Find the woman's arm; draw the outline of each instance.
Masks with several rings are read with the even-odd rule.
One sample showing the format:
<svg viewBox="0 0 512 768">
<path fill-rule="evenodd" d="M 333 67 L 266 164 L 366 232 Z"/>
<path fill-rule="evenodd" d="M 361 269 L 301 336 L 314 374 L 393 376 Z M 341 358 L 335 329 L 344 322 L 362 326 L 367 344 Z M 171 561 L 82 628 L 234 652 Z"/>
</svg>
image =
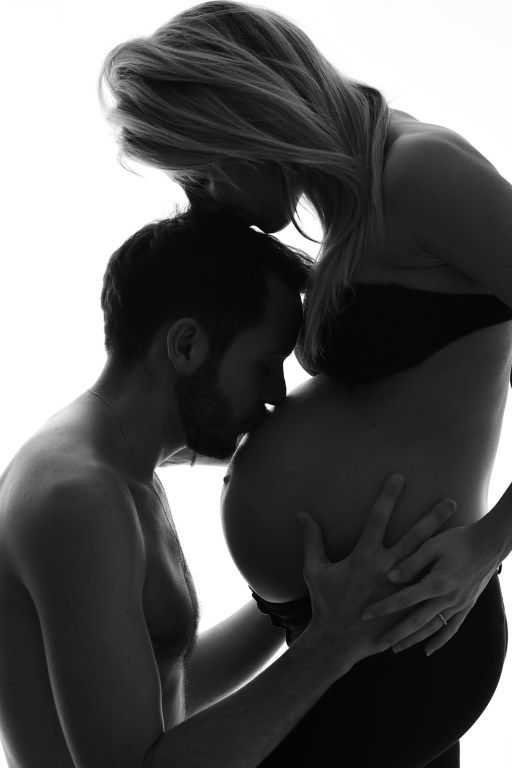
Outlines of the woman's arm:
<svg viewBox="0 0 512 768">
<path fill-rule="evenodd" d="M 497 558 L 500 563 L 507 557 L 512 550 L 512 485 L 510 485 L 499 501 L 492 510 L 471 526 L 477 530 L 485 543 L 485 547 L 494 550 L 497 554 Z"/>
<path fill-rule="evenodd" d="M 512 307 L 512 187 L 498 172 L 490 162 L 460 136 L 447 130 L 436 134 L 426 133 L 402 137 L 390 164 L 387 188 L 394 215 L 408 228 L 414 239 L 428 251 L 440 257 Z"/>
<path fill-rule="evenodd" d="M 470 525 L 451 528 L 428 541 L 413 555 L 397 565 L 387 576 L 394 584 L 410 584 L 382 601 L 368 605 L 362 619 L 374 619 L 416 606 L 404 619 L 389 630 L 380 639 L 391 643 L 394 651 L 406 649 L 428 638 L 428 643 L 424 646 L 427 655 L 440 648 L 456 633 L 503 560 L 512 549 L 512 485 L 495 508 L 482 519 Z M 398 569 L 398 577 L 393 575 Z"/>
<path fill-rule="evenodd" d="M 449 131 L 433 135 L 429 133 L 403 137 L 388 170 L 389 207 L 417 242 L 511 306 L 512 302 L 512 187 L 483 156 L 461 137 Z M 395 649 L 405 649 L 428 638 L 425 651 L 432 652 L 443 646 L 457 631 L 499 565 L 512 550 L 512 484 L 495 507 L 489 513 L 472 525 L 450 529 L 425 544 L 411 557 L 399 565 L 399 576 L 387 575 L 394 584 L 409 584 L 417 580 L 431 566 L 421 579 L 382 601 L 368 606 L 365 614 L 370 619 L 415 606 L 419 606 L 381 638 L 390 641 Z M 440 613 L 448 623 L 442 627 Z"/>
</svg>

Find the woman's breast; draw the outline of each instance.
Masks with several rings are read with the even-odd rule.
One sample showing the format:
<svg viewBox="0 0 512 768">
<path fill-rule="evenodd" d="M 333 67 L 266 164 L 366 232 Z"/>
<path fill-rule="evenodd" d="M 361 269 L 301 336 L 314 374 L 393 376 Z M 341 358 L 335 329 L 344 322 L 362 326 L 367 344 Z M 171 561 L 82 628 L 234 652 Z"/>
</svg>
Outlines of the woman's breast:
<svg viewBox="0 0 512 768">
<path fill-rule="evenodd" d="M 222 501 L 223 527 L 230 553 L 248 584 L 267 601 L 286 602 L 307 592 L 302 576 L 302 540 L 295 516 L 301 508 L 311 513 L 322 526 L 327 554 L 333 561 L 348 556 L 359 538 L 372 505 L 387 477 L 397 471 L 404 473 L 407 483 L 390 521 L 383 543 L 392 547 L 433 504 L 445 497 L 456 498 L 458 509 L 448 525 L 466 525 L 480 518 L 487 510 L 487 489 L 499 438 L 510 373 L 511 322 L 479 330 L 438 351 L 419 366 L 352 390 L 325 376 L 317 376 L 291 393 L 285 402 L 242 443 L 230 467 Z"/>
</svg>

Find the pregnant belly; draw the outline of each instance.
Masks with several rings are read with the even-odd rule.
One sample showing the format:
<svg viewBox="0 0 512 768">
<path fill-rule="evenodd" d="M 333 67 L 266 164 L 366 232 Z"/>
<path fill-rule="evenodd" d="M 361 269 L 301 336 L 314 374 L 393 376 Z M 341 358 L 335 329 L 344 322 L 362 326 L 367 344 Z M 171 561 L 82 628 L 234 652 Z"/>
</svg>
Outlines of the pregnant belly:
<svg viewBox="0 0 512 768">
<path fill-rule="evenodd" d="M 406 486 L 391 518 L 384 541 L 385 546 L 392 546 L 440 499 L 450 497 L 457 501 L 458 509 L 446 526 L 465 525 L 477 520 L 486 513 L 487 489 L 498 440 L 502 408 L 497 402 L 494 411 L 484 408 L 487 418 L 480 423 L 463 417 L 469 405 L 465 401 L 462 407 L 446 393 L 441 415 L 433 400 L 423 399 L 421 409 L 410 394 L 406 402 L 395 392 L 395 396 L 363 397 L 351 394 L 325 377 L 318 376 L 294 392 L 240 447 L 228 471 L 222 502 L 222 515 L 225 537 L 233 559 L 248 584 L 266 600 L 277 602 L 292 600 L 308 592 L 302 577 L 303 551 L 301 536 L 295 517 L 300 508 L 310 512 L 322 526 L 327 554 L 332 561 L 347 557 L 358 541 L 372 504 L 387 477 L 398 470 L 406 476 Z"/>
</svg>

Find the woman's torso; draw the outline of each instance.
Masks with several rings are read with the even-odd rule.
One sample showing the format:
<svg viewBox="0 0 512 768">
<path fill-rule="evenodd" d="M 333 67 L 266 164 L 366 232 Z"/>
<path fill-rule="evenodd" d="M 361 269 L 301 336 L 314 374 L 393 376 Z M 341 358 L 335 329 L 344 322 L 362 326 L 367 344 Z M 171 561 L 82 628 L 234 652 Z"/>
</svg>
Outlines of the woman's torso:
<svg viewBox="0 0 512 768">
<path fill-rule="evenodd" d="M 240 447 L 228 474 L 232 475 L 223 496 L 223 523 L 229 549 L 245 579 L 260 596 L 272 602 L 287 602 L 307 592 L 302 576 L 302 545 L 294 514 L 303 507 L 322 523 L 328 555 L 334 560 L 347 556 L 358 540 L 371 505 L 386 477 L 396 471 L 404 473 L 407 484 L 390 522 L 385 542 L 390 547 L 440 498 L 454 497 L 459 507 L 447 527 L 469 524 L 487 513 L 487 490 L 498 443 L 509 382 L 512 354 L 512 321 L 488 326 L 465 335 L 435 351 L 420 364 L 357 386 L 348 386 L 322 373 L 294 390 L 287 399 Z M 386 235 L 383 245 L 360 261 L 353 282 L 395 284 L 409 288 L 448 294 L 490 294 L 487 289 L 433 255 L 422 251 L 404 223 L 386 205 L 386 169 L 383 182 Z M 441 131 L 455 142 L 465 141 L 441 127 L 423 124 L 400 112 L 389 133 L 387 152 L 388 162 L 399 138 L 412 133 Z"/>
</svg>

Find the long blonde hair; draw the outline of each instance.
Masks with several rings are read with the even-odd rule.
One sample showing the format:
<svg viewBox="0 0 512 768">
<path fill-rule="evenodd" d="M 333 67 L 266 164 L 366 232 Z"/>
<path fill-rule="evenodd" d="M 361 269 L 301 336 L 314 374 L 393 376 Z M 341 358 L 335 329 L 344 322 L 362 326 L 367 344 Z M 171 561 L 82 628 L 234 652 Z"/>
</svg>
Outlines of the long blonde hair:
<svg viewBox="0 0 512 768">
<path fill-rule="evenodd" d="M 114 48 L 107 56 L 100 75 L 99 97 L 110 121 L 116 127 L 121 157 L 132 158 L 165 170 L 192 196 L 200 196 L 205 177 L 212 172 L 223 176 L 223 162 L 232 160 L 258 165 L 274 164 L 278 166 L 295 228 L 306 237 L 295 217 L 297 191 L 305 196 L 321 221 L 323 237 L 317 263 L 306 293 L 304 321 L 299 342 L 301 364 L 312 370 L 325 344 L 329 320 L 338 313 L 360 255 L 383 233 L 382 174 L 384 147 L 389 121 L 389 110 L 383 95 L 376 89 L 345 77 L 324 57 L 304 32 L 284 17 L 268 9 L 225 0 L 214 0 L 190 7 L 149 36 L 132 39 Z M 104 86 L 113 98 L 113 105 L 107 106 Z"/>
</svg>

